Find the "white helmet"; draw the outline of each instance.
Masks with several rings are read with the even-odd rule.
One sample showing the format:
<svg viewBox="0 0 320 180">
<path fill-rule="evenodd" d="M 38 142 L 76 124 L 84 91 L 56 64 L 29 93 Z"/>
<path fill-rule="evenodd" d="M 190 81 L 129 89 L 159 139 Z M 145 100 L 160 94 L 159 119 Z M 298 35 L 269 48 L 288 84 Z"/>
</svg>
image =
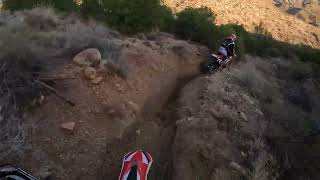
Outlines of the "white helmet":
<svg viewBox="0 0 320 180">
<path fill-rule="evenodd" d="M 237 38 L 238 37 L 234 34 L 231 34 L 229 37 L 233 40 L 235 41 Z"/>
</svg>

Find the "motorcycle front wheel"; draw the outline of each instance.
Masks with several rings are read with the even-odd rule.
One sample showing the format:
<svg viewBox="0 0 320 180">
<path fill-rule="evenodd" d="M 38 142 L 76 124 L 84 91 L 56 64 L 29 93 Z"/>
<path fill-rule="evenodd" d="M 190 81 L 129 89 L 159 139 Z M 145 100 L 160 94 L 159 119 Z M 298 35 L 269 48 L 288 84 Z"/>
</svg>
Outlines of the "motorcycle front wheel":
<svg viewBox="0 0 320 180">
<path fill-rule="evenodd" d="M 205 74 L 210 73 L 217 69 L 219 67 L 219 63 L 216 61 L 210 61 L 212 60 L 204 62 L 201 64 L 201 72 Z"/>
</svg>

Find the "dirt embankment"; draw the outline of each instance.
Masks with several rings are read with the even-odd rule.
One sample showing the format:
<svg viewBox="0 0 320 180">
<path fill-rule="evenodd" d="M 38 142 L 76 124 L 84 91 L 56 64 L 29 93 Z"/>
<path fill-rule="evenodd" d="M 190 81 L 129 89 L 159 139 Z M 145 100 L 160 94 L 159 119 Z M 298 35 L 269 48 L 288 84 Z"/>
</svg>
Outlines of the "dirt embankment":
<svg viewBox="0 0 320 180">
<path fill-rule="evenodd" d="M 119 39 L 122 49 L 120 58 L 125 58 L 128 63 L 128 71 L 127 78 L 121 78 L 113 73 L 107 66 L 98 70 L 104 79 L 99 84 L 94 85 L 83 77 L 83 69 L 70 62 L 51 72 L 51 76 L 62 75 L 71 79 L 58 80 L 55 87 L 61 93 L 75 102 L 76 106 L 72 107 L 53 95 L 46 97 L 44 103 L 27 119 L 32 125 L 32 131 L 28 138 L 31 147 L 20 162 L 23 166 L 39 177 L 51 176 L 58 179 L 98 179 L 108 177 L 116 179 L 120 170 L 123 155 L 129 151 L 139 149 L 143 149 L 150 152 L 155 157 L 155 165 L 153 174 L 163 174 L 163 177 L 153 175 L 160 178 L 171 176 L 169 164 L 163 160 L 170 160 L 169 153 L 173 140 L 175 132 L 174 121 L 170 122 L 174 111 L 170 107 L 162 109 L 172 99 L 171 97 L 179 84 L 199 74 L 199 63 L 204 60 L 208 50 L 203 47 L 190 44 L 184 41 L 175 40 L 172 36 L 164 33 L 158 33 L 136 38 Z M 68 122 L 76 122 L 75 129 L 71 135 L 60 129 L 61 124 Z M 165 170 L 160 166 L 166 166 Z"/>
<path fill-rule="evenodd" d="M 182 90 L 178 102 L 178 113 L 177 130 L 174 148 L 174 166 L 173 179 L 247 179 L 317 179 L 319 176 L 317 163 L 314 158 L 319 149 L 319 113 L 320 103 L 319 74 L 316 65 L 306 64 L 292 60 L 278 59 L 270 59 L 266 60 L 258 58 L 246 57 L 247 61 L 239 64 L 230 70 L 215 74 L 211 76 L 196 78 Z"/>
<path fill-rule="evenodd" d="M 242 25 L 251 32 L 254 32 L 256 26 L 262 23 L 263 28 L 270 32 L 275 39 L 286 42 L 297 44 L 302 43 L 318 48 L 320 47 L 320 29 L 280 10 L 274 5 L 272 0 L 247 0 L 244 2 L 241 0 L 222 0 L 218 1 L 206 0 L 165 0 L 165 2 L 168 6 L 177 11 L 180 11 L 187 7 L 197 7 L 206 6 L 212 9 L 217 16 L 216 20 L 217 24 L 227 24 L 234 23 Z"/>
</svg>

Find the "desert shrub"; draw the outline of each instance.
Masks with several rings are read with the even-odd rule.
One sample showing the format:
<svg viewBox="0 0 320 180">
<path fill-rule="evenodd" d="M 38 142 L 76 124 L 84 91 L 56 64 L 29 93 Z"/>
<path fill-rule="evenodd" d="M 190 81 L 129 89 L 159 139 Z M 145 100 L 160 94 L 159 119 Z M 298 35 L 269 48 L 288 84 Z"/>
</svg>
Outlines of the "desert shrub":
<svg viewBox="0 0 320 180">
<path fill-rule="evenodd" d="M 236 33 L 238 37 L 236 45 L 237 53 L 241 58 L 245 54 L 267 57 L 283 57 L 288 58 L 297 57 L 303 61 L 314 61 L 319 63 L 320 55 L 320 50 L 311 47 L 306 45 L 295 45 L 283 42 L 273 39 L 270 33 L 265 30 L 262 23 L 258 24 L 255 28 L 255 32 L 251 33 L 247 31 L 240 25 L 232 24 L 222 25 L 218 26 L 214 24 L 215 17 L 210 9 L 204 7 L 200 8 L 187 8 L 177 14 L 177 18 L 174 22 L 174 28 L 173 32 L 180 38 L 192 40 L 203 44 L 214 50 L 218 49 L 219 46 L 222 39 L 232 33 Z"/>
<path fill-rule="evenodd" d="M 202 43 L 210 47 L 214 47 L 213 40 L 214 42 L 216 29 L 214 24 L 213 23 L 215 19 L 214 15 L 210 9 L 206 7 L 198 8 L 192 8 L 190 7 L 178 13 L 177 12 L 177 17 L 174 26 L 174 32 L 178 37 L 195 41 Z"/>
<path fill-rule="evenodd" d="M 1 47 L 2 51 L 0 57 L 0 104 L 1 102 L 0 114 L 0 162 L 7 158 L 15 157 L 21 153 L 26 147 L 24 140 L 27 132 L 26 123 L 23 122 L 23 114 L 30 106 L 32 101 L 38 97 L 43 89 L 36 81 L 40 72 L 44 69 L 44 65 L 38 59 L 34 51 L 27 46 L 27 43 L 22 38 L 18 37 L 19 38 L 1 38 Z"/>
<path fill-rule="evenodd" d="M 60 11 L 70 12 L 73 11 L 78 11 L 79 9 L 79 8 L 75 1 L 73 0 L 46 0 L 42 1 L 44 0 L 41 1 L 46 4 L 43 5 L 51 6 L 56 9 Z"/>
<path fill-rule="evenodd" d="M 169 7 L 162 5 L 159 11 L 159 14 L 156 15 L 160 17 L 156 18 L 158 19 L 157 26 L 159 29 L 168 32 L 172 32 L 174 27 L 175 20 L 174 15 L 172 11 Z"/>
<path fill-rule="evenodd" d="M 313 62 L 320 63 L 320 51 L 319 49 L 311 48 L 310 46 L 299 44 L 301 45 L 297 45 L 293 46 L 294 52 L 302 61 L 309 61 Z"/>
<path fill-rule="evenodd" d="M 37 4 L 38 0 L 32 0 L 28 1 L 22 0 L 4 0 L 3 3 L 3 7 L 2 7 L 3 9 L 15 11 L 16 10 L 30 9 L 32 8 Z"/>
<path fill-rule="evenodd" d="M 129 33 L 134 33 L 146 31 L 149 31 L 155 28 L 166 28 L 173 18 L 171 10 L 165 6 L 161 4 L 161 0 L 124 0 L 120 1 L 116 0 L 106 0 L 102 1 L 94 0 L 85 0 L 81 5 L 81 11 L 85 17 L 93 17 L 105 22 L 109 25 L 116 28 L 122 32 Z"/>
<path fill-rule="evenodd" d="M 93 18 L 97 20 L 104 21 L 106 17 L 106 15 L 104 11 L 104 7 L 100 0 L 83 0 L 81 5 L 80 7 L 80 11 L 82 15 L 86 18 L 92 17 Z"/>
<path fill-rule="evenodd" d="M 262 22 L 260 22 L 258 26 L 257 24 L 255 27 L 255 33 L 263 35 L 268 37 L 272 37 L 272 34 L 265 29 Z"/>
<path fill-rule="evenodd" d="M 247 33 L 243 27 L 238 25 L 232 24 L 218 26 L 214 24 L 215 16 L 210 9 L 205 7 L 199 8 L 188 8 L 178 13 L 175 21 L 173 27 L 174 27 L 173 32 L 179 37 L 184 39 L 188 39 L 194 41 L 199 42 L 205 45 L 214 50 L 218 49 L 220 44 L 223 39 L 228 36 L 232 33 L 236 33 L 239 37 L 236 44 L 237 54 L 240 58 L 244 56 L 245 52 L 245 46 L 244 41 L 245 37 L 243 35 Z"/>
<path fill-rule="evenodd" d="M 249 61 L 243 64 L 227 73 L 231 74 L 232 79 L 241 87 L 241 90 L 247 93 L 257 100 L 258 104 L 269 124 L 266 133 L 273 152 L 280 163 L 281 168 L 286 169 L 286 173 L 281 174 L 281 179 L 295 179 L 299 177 L 314 179 L 318 174 L 314 159 L 315 155 L 319 150 L 318 137 L 313 135 L 319 133 L 318 110 L 320 103 L 318 102 L 320 98 L 317 85 L 312 82 L 318 79 L 312 68 L 313 63 L 304 63 L 300 61 L 287 60 L 283 59 L 271 59 L 265 60 L 258 58 L 247 57 Z"/>
</svg>

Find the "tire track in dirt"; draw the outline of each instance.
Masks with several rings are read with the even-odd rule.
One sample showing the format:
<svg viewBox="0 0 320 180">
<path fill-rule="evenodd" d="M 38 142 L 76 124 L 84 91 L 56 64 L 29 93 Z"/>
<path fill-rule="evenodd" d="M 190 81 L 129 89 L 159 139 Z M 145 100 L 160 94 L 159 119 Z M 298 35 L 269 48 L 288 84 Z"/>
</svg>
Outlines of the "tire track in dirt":
<svg viewBox="0 0 320 180">
<path fill-rule="evenodd" d="M 173 150 L 176 132 L 176 122 L 179 118 L 177 113 L 179 105 L 177 101 L 181 89 L 189 82 L 199 74 L 181 79 L 177 79 L 176 83 L 174 84 L 171 92 L 168 97 L 151 97 L 150 102 L 154 103 L 156 98 L 167 98 L 167 102 L 159 109 L 157 110 L 150 108 L 149 104 L 147 103 L 142 114 L 135 123 L 134 123 L 125 130 L 122 138 L 113 140 L 106 145 L 106 151 L 104 155 L 104 163 L 98 173 L 98 178 L 105 177 L 112 177 L 109 179 L 116 179 L 119 172 L 119 167 L 121 167 L 122 159 L 118 159 L 128 152 L 141 149 L 142 149 L 151 153 L 154 159 L 154 162 L 150 171 L 149 176 L 150 179 L 161 180 L 171 180 L 173 171 Z M 115 151 L 122 155 L 115 155 Z"/>
</svg>

